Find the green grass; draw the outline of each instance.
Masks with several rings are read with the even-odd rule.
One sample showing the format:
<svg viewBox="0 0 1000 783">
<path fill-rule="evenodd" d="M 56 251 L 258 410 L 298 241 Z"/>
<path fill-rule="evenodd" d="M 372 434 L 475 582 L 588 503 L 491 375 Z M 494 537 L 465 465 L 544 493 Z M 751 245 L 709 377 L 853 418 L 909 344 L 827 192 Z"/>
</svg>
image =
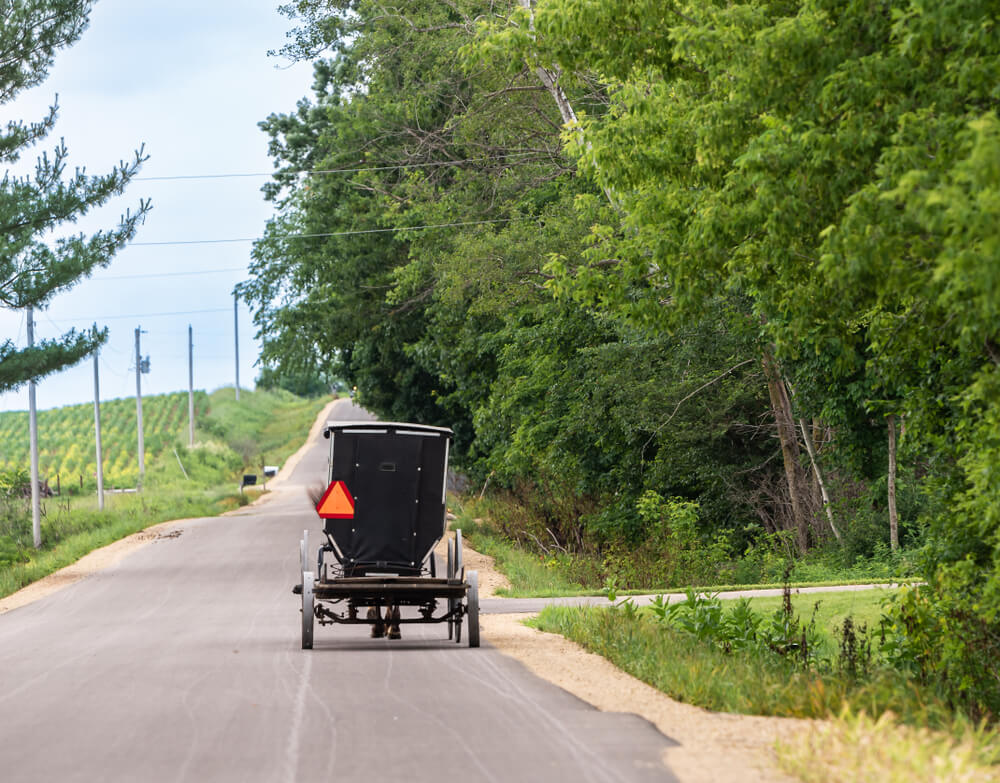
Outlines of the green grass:
<svg viewBox="0 0 1000 783">
<path fill-rule="evenodd" d="M 249 392 L 243 389 L 238 403 L 232 389 L 227 388 L 212 393 L 209 397 L 207 414 L 199 423 L 199 437 L 214 438 L 223 441 L 244 458 L 248 465 L 280 464 L 300 446 L 305 436 L 327 399 L 301 398 L 282 390 Z"/>
<path fill-rule="evenodd" d="M 578 583 L 568 580 L 562 571 L 547 567 L 544 560 L 514 546 L 498 537 L 492 536 L 473 525 L 462 526 L 454 521 L 451 526 L 462 530 L 468 544 L 477 551 L 494 558 L 497 567 L 508 579 L 513 587 L 499 590 L 497 594 L 508 597 L 547 597 L 592 594 L 600 595 L 601 591 L 589 590 Z"/>
<path fill-rule="evenodd" d="M 96 511 L 97 499 L 90 493 L 46 499 L 43 504 L 42 549 L 32 549 L 30 513 L 27 500 L 14 496 L 0 497 L 0 596 L 6 595 L 78 559 L 87 552 L 161 521 L 218 514 L 247 502 L 247 497 L 239 492 L 240 473 L 257 471 L 262 464 L 280 465 L 301 445 L 326 399 L 301 399 L 285 392 L 241 392 L 241 402 L 235 403 L 233 389 L 223 389 L 206 396 L 204 413 L 200 420 L 194 448 L 176 441 L 166 451 L 148 457 L 146 476 L 142 493 L 107 494 L 105 511 Z M 186 477 L 177 461 L 184 465 Z"/>
<path fill-rule="evenodd" d="M 863 712 L 845 711 L 832 720 L 816 723 L 806 729 L 804 735 L 778 741 L 777 753 L 780 766 L 807 783 L 911 783 L 915 781 L 955 782 L 962 781 L 1000 781 L 1000 736 L 989 728 L 969 726 L 959 721 L 946 732 L 898 725 L 887 712 L 876 720 Z"/>
<path fill-rule="evenodd" d="M 915 723 L 948 726 L 954 717 L 948 707 L 922 693 L 910 680 L 891 670 L 878 668 L 866 679 L 853 680 L 832 669 L 804 671 L 777 655 L 742 652 L 728 653 L 689 634 L 661 624 L 644 612 L 633 615 L 621 610 L 549 607 L 528 623 L 544 631 L 562 634 L 677 700 L 716 711 L 809 718 L 821 718 L 838 713 L 849 704 L 877 716 L 889 710 Z"/>
<path fill-rule="evenodd" d="M 646 616 L 629 617 L 620 611 L 563 607 L 548 607 L 529 624 L 544 631 L 559 633 L 579 643 L 592 652 L 602 655 L 620 668 L 678 700 L 716 711 L 766 715 L 787 715 L 799 717 L 816 717 L 838 707 L 843 699 L 842 689 L 832 691 L 819 681 L 795 672 L 793 668 L 781 661 L 769 662 L 765 665 L 750 656 L 726 654 L 686 634 L 662 627 Z"/>
</svg>

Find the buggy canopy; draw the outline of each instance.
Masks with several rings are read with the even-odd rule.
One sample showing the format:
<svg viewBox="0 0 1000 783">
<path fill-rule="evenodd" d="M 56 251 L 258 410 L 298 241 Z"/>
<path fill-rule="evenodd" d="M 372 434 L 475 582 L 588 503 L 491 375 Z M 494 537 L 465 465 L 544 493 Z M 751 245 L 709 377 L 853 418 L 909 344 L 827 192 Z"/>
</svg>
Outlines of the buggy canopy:
<svg viewBox="0 0 1000 783">
<path fill-rule="evenodd" d="M 444 534 L 448 456 L 453 433 L 451 429 L 410 423 L 368 421 L 350 422 L 330 421 L 323 432 L 330 441 L 328 483 L 343 501 L 340 506 L 345 512 L 326 519 L 324 529 L 334 544 L 334 552 L 346 575 L 361 576 L 370 573 L 418 574 L 425 559 Z"/>
</svg>

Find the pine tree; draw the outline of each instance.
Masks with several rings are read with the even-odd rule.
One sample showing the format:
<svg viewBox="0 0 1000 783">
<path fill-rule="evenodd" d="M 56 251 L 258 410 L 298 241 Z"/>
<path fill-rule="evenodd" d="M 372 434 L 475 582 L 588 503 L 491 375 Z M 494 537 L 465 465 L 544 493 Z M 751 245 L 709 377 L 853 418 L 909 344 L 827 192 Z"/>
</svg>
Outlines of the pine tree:
<svg viewBox="0 0 1000 783">
<path fill-rule="evenodd" d="M 108 174 L 90 177 L 82 167 L 67 175 L 68 150 L 62 140 L 38 158 L 33 175 L 16 176 L 9 170 L 27 150 L 45 138 L 54 127 L 58 106 L 54 103 L 45 117 L 36 122 L 12 121 L 0 129 L 0 163 L 6 170 L 0 185 L 0 306 L 12 309 L 44 308 L 55 295 L 70 288 L 99 267 L 107 266 L 115 255 L 133 236 L 151 205 L 141 199 L 137 210 L 123 215 L 116 227 L 89 235 L 80 234 L 50 238 L 63 223 L 73 223 L 93 208 L 122 193 L 146 158 L 141 147 L 128 162 L 122 161 Z M 48 73 L 56 52 L 75 43 L 87 27 L 93 0 L 0 0 L 0 105 L 11 102 L 20 92 L 40 84 Z M 33 348 L 18 349 L 10 339 L 0 342 L 0 392 L 8 391 L 72 365 L 92 354 L 107 339 L 107 331 L 94 329 L 82 332 L 72 330 L 55 339 L 38 342 Z"/>
</svg>

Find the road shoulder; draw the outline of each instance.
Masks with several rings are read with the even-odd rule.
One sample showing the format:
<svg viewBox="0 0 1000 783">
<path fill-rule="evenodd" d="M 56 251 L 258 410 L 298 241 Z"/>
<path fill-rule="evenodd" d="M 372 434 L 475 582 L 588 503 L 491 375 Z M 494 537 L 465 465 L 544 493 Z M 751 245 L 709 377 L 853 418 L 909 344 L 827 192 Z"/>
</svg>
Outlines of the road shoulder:
<svg viewBox="0 0 1000 783">
<path fill-rule="evenodd" d="M 664 762 L 682 783 L 792 783 L 793 779 L 778 769 L 774 747 L 777 739 L 789 740 L 813 723 L 806 720 L 710 712 L 704 709 L 679 702 L 623 671 L 604 658 L 557 634 L 546 633 L 524 625 L 523 621 L 532 615 L 523 613 L 495 614 L 480 614 L 481 632 L 485 640 L 500 652 L 518 660 L 532 673 L 554 684 L 601 711 L 632 713 L 645 719 L 678 744 L 664 752 Z M 468 569 L 474 564 L 480 573 L 480 583 L 498 587 L 508 580 L 495 569 L 492 559 L 463 546 L 463 555 Z M 490 589 L 487 597 L 494 598 L 494 590 Z"/>
</svg>

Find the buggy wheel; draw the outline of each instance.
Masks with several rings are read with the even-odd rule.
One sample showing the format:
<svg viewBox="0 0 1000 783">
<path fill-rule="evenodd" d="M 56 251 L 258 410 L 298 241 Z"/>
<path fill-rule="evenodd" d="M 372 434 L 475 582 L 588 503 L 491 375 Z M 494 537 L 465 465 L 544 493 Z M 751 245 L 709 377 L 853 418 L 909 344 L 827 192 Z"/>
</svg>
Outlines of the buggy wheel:
<svg viewBox="0 0 1000 783">
<path fill-rule="evenodd" d="M 468 644 L 471 649 L 480 647 L 478 574 L 477 570 L 471 570 L 468 575 L 467 615 L 468 619 Z"/>
<path fill-rule="evenodd" d="M 302 636 L 301 643 L 302 649 L 312 649 L 313 645 L 314 611 L 314 578 L 312 572 L 306 571 L 302 575 Z"/>
<path fill-rule="evenodd" d="M 302 539 L 300 539 L 300 571 L 305 572 L 309 570 L 308 555 L 308 530 L 304 530 Z"/>
<path fill-rule="evenodd" d="M 454 577 L 458 579 L 464 579 L 463 566 L 462 535 L 461 530 L 456 530 L 455 543 L 455 558 Z"/>
<path fill-rule="evenodd" d="M 454 562 L 454 543 L 452 539 L 448 537 L 447 542 L 447 567 L 446 574 L 449 581 L 453 579 L 455 575 Z M 448 628 L 448 640 L 454 639 L 455 625 L 455 620 L 450 616 L 447 622 Z M 454 611 L 455 607 L 454 599 L 448 598 L 448 609 L 449 615 Z"/>
</svg>

